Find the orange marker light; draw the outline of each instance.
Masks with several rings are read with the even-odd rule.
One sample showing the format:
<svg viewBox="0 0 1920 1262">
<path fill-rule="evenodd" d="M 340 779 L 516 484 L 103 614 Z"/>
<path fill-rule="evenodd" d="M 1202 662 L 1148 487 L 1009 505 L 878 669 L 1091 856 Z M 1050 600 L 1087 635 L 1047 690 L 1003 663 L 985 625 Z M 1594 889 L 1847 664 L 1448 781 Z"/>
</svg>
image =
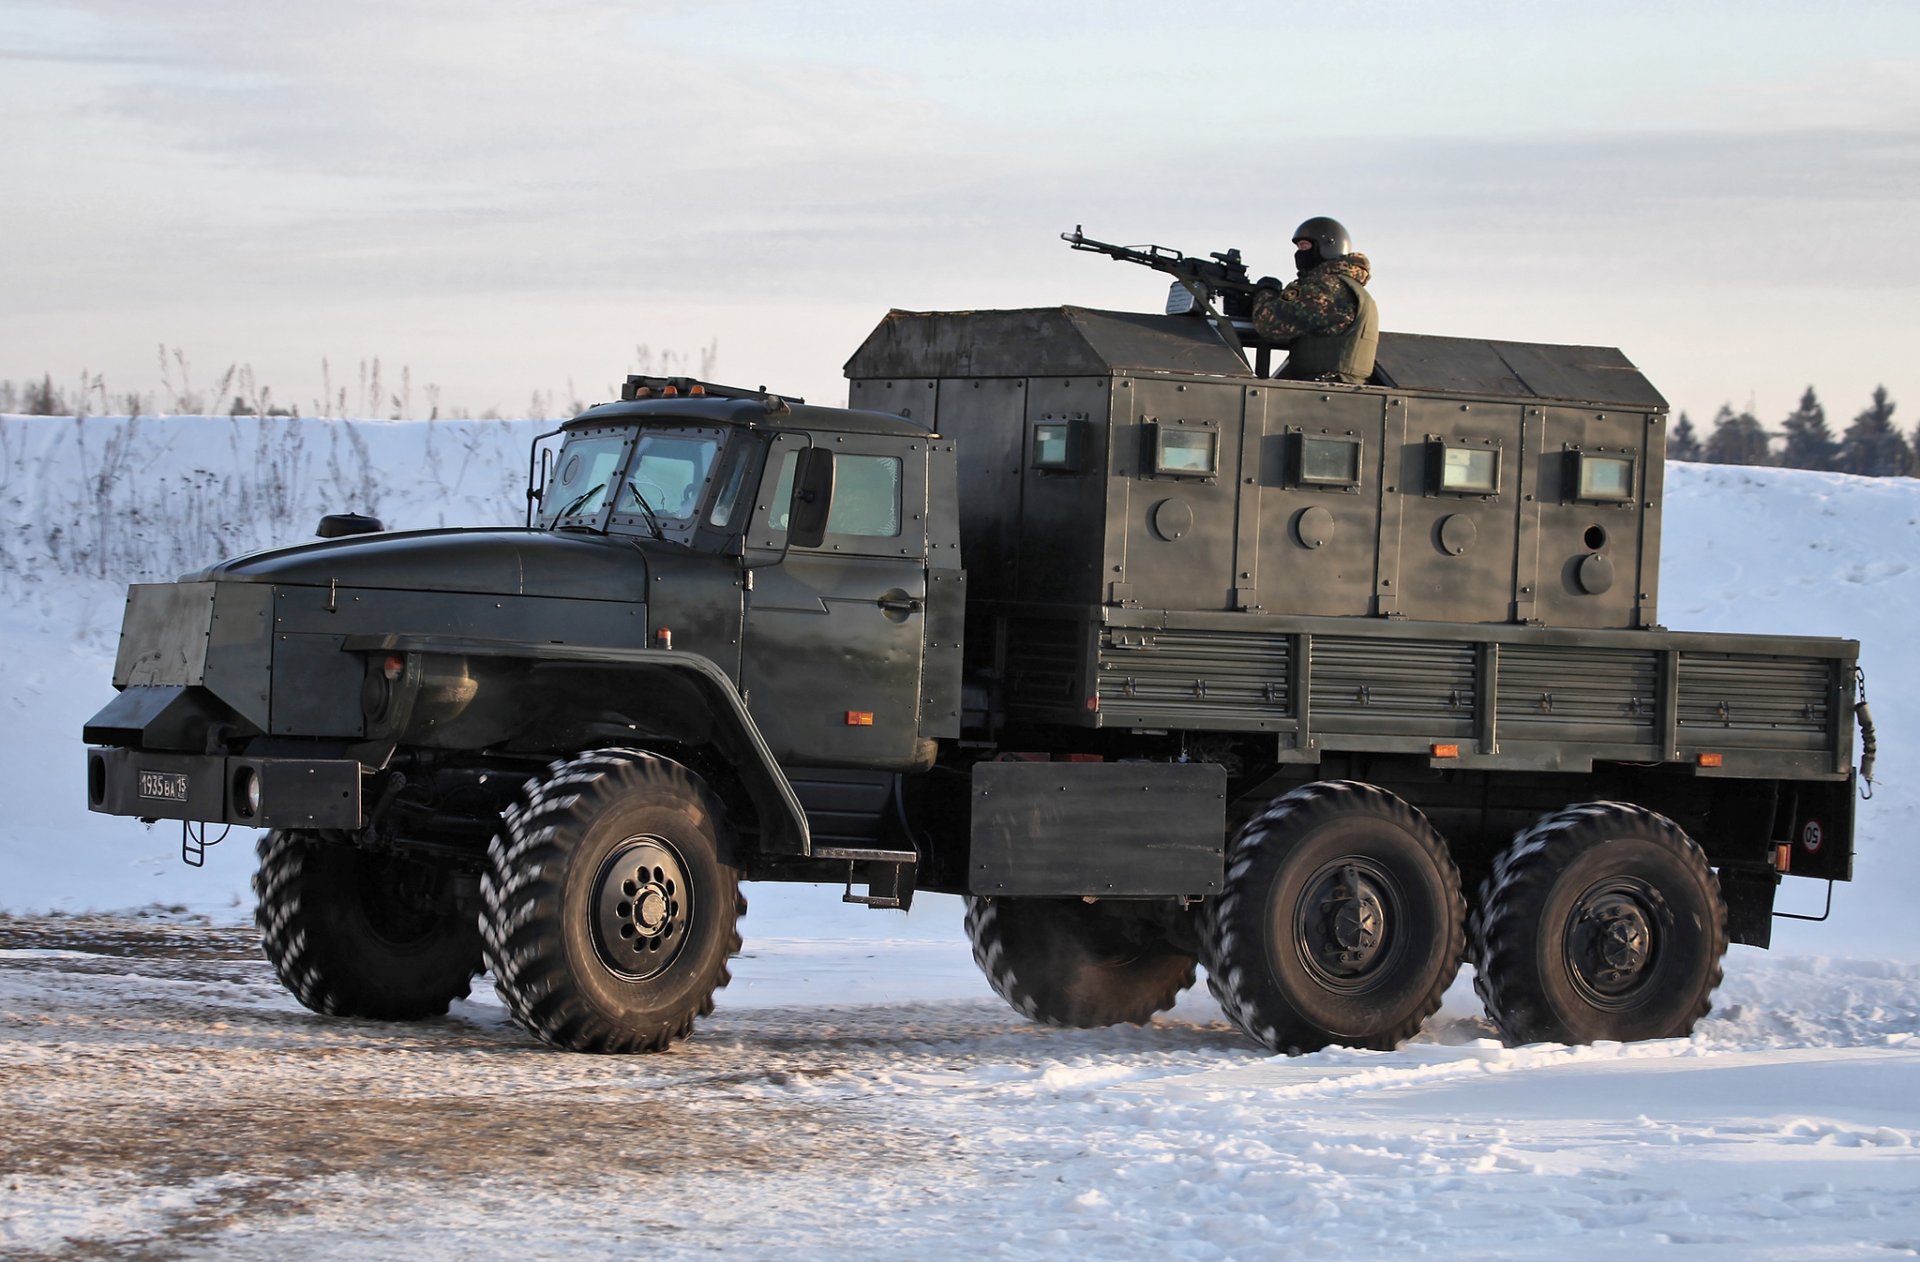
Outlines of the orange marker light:
<svg viewBox="0 0 1920 1262">
<path fill-rule="evenodd" d="M 1459 745 L 1452 743 L 1436 743 L 1431 746 L 1431 756 L 1438 759 L 1450 759 L 1459 757 Z"/>
<path fill-rule="evenodd" d="M 688 394 L 691 396 L 701 396 L 705 395 L 706 391 L 703 385 L 699 384 L 694 384 L 689 387 Z"/>
<path fill-rule="evenodd" d="M 872 712 L 848 710 L 845 716 L 845 723 L 849 726 L 859 726 L 868 727 L 873 726 L 874 716 Z"/>
<path fill-rule="evenodd" d="M 1706 752 L 1697 755 L 1697 764 L 1702 767 L 1713 768 L 1720 768 L 1723 764 L 1723 754 L 1716 752 Z"/>
<path fill-rule="evenodd" d="M 1779 843 L 1775 845 L 1774 866 L 1775 870 L 1783 874 L 1790 872 L 1792 855 L 1792 847 L 1790 843 Z"/>
</svg>

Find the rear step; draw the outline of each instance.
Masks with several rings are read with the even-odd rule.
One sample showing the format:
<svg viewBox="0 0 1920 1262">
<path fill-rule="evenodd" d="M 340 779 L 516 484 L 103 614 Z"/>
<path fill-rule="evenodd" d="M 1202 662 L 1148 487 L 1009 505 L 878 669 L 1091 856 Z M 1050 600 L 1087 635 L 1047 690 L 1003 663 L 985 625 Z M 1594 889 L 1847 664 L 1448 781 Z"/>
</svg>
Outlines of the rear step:
<svg viewBox="0 0 1920 1262">
<path fill-rule="evenodd" d="M 910 904 L 914 889 L 914 878 L 918 857 L 916 852 L 884 849 L 817 845 L 812 848 L 812 857 L 847 861 L 846 888 L 841 901 L 881 909 L 906 909 Z M 855 864 L 862 862 L 879 866 L 870 870 L 868 876 L 868 894 L 854 894 Z"/>
</svg>

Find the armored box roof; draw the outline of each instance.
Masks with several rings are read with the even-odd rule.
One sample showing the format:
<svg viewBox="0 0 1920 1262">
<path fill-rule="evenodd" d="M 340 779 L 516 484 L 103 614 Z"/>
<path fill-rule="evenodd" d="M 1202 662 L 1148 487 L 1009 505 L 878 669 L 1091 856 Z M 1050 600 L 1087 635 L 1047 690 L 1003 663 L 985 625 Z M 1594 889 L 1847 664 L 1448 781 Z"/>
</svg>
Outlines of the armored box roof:
<svg viewBox="0 0 1920 1262">
<path fill-rule="evenodd" d="M 1148 372 L 1239 377 L 1251 376 L 1246 364 L 1204 319 L 1105 311 L 1069 306 L 962 312 L 890 312 L 844 366 L 847 378 L 1062 377 Z M 1382 332 L 1373 384 L 1401 390 L 1529 399 L 1556 399 L 1662 411 L 1667 402 L 1618 349 Z"/>
<path fill-rule="evenodd" d="M 1561 399 L 1664 412 L 1668 403 L 1620 350 L 1612 348 L 1525 343 L 1398 333 L 1381 333 L 1373 383 L 1399 389 L 1524 398 Z"/>
<path fill-rule="evenodd" d="M 1150 371 L 1205 375 L 1246 376 L 1248 367 L 1204 320 L 1183 316 L 1160 316 L 1069 307 L 953 312 L 890 312 L 845 365 L 848 379 L 899 378 L 1105 376 L 1115 372 Z"/>
</svg>

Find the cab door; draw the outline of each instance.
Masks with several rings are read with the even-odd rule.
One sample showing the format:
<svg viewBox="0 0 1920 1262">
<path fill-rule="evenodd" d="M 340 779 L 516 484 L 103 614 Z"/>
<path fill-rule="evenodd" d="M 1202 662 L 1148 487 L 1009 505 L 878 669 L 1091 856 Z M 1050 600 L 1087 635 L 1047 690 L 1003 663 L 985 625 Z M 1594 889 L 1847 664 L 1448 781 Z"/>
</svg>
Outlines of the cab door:
<svg viewBox="0 0 1920 1262">
<path fill-rule="evenodd" d="M 809 435 L 780 434 L 772 444 L 754 508 L 748 553 L 751 580 L 746 593 L 741 679 L 750 711 L 777 758 L 784 763 L 906 769 L 920 764 L 919 712 L 927 588 L 926 441 L 887 435 Z M 787 547 L 786 520 L 797 456 L 810 441 L 834 454 L 834 487 L 824 537 L 818 547 Z"/>
</svg>

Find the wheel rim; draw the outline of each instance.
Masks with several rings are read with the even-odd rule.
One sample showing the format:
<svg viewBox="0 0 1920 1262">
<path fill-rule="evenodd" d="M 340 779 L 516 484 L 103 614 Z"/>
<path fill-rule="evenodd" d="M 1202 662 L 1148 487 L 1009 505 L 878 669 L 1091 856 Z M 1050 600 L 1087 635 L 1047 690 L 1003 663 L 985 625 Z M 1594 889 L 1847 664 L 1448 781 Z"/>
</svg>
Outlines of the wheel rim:
<svg viewBox="0 0 1920 1262">
<path fill-rule="evenodd" d="M 1322 867 L 1305 883 L 1294 909 L 1292 938 L 1301 963 L 1317 983 L 1331 990 L 1352 994 L 1370 992 L 1390 975 L 1403 936 L 1399 928 L 1405 902 L 1398 884 L 1385 868 L 1366 858 L 1348 857 Z"/>
<path fill-rule="evenodd" d="M 1616 1011 L 1636 1007 L 1650 992 L 1662 949 L 1662 930 L 1668 919 L 1664 899 L 1650 883 L 1635 877 L 1617 877 L 1591 885 L 1571 906 L 1563 935 L 1563 957 L 1571 982 L 1587 1002 L 1599 1008 Z"/>
<path fill-rule="evenodd" d="M 607 857 L 595 881 L 592 914 L 594 943 L 604 965 L 618 976 L 642 981 L 668 970 L 684 949 L 694 911 L 694 896 L 681 855 L 668 840 L 651 834 L 627 838 Z"/>
</svg>

